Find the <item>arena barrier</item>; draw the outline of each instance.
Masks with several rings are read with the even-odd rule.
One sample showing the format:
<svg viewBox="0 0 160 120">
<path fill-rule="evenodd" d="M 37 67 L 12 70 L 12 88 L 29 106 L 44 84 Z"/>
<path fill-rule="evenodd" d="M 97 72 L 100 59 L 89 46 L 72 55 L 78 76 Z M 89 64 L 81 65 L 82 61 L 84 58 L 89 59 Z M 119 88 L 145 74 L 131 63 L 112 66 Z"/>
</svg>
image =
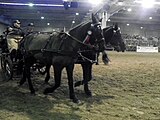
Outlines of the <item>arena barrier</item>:
<svg viewBox="0 0 160 120">
<path fill-rule="evenodd" d="M 137 46 L 136 48 L 136 52 L 153 52 L 151 53 L 155 52 L 153 53 L 158 53 L 158 47 L 154 47 L 150 46 L 149 47 L 141 46 Z"/>
</svg>

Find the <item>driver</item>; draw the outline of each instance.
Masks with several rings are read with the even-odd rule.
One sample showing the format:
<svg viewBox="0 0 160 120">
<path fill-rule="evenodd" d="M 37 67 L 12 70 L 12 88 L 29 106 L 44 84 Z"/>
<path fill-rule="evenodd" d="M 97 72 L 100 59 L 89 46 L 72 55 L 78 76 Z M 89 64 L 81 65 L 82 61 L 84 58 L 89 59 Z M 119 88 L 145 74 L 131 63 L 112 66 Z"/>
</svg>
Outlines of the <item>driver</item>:
<svg viewBox="0 0 160 120">
<path fill-rule="evenodd" d="M 11 26 L 7 28 L 7 39 L 8 49 L 10 53 L 11 60 L 13 61 L 17 61 L 17 50 L 19 46 L 20 42 L 22 39 L 24 35 L 24 33 L 23 33 L 21 28 L 21 24 L 19 20 L 15 20 L 14 22 L 13 20 L 12 26 Z"/>
<path fill-rule="evenodd" d="M 8 30 L 7 38 L 8 48 L 10 52 L 14 49 L 17 50 L 18 49 L 18 45 L 19 43 L 22 39 L 24 35 L 21 29 L 21 24 L 19 20 L 15 20 L 12 24 L 13 25 L 7 28 Z"/>
</svg>

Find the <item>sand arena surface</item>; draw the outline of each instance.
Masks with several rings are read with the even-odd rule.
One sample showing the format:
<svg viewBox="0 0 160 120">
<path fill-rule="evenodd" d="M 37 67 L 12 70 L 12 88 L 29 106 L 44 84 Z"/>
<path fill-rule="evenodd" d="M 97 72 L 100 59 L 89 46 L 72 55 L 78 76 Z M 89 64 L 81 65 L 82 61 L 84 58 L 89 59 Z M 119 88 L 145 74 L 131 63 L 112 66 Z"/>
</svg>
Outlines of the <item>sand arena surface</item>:
<svg viewBox="0 0 160 120">
<path fill-rule="evenodd" d="M 93 98 L 87 98 L 84 93 L 82 86 L 75 88 L 76 94 L 82 103 L 78 105 L 73 103 L 69 99 L 67 78 L 65 69 L 63 72 L 61 87 L 56 90 L 53 94 L 47 96 L 43 95 L 43 90 L 49 85 L 44 85 L 44 76 L 40 75 L 37 73 L 33 73 L 32 77 L 34 85 L 37 91 L 35 96 L 30 95 L 28 88 L 28 83 L 25 83 L 22 87 L 18 87 L 17 83 L 21 78 L 15 78 L 7 82 L 3 80 L 2 72 L 0 75 L 0 120 L 159 120 L 160 118 L 160 53 L 141 53 L 127 52 L 123 53 L 111 52 L 107 52 L 111 60 L 110 65 L 103 65 L 100 59 L 100 65 L 93 65 L 93 79 L 90 83 L 90 87 L 93 93 Z M 82 79 L 82 70 L 80 65 L 76 65 L 74 71 L 74 77 L 75 81 Z M 50 81 L 50 84 L 54 84 L 54 78 L 53 76 Z M 53 71 L 50 73 L 53 75 Z"/>
</svg>

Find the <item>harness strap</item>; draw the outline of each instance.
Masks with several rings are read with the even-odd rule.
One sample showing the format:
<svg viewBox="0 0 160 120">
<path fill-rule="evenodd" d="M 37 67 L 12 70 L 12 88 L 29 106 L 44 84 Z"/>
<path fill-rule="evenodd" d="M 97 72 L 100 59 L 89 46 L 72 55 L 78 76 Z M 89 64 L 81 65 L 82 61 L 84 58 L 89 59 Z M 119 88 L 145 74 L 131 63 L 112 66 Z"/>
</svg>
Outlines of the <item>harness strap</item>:
<svg viewBox="0 0 160 120">
<path fill-rule="evenodd" d="M 88 35 L 87 35 L 83 42 L 84 43 L 89 44 L 90 40 L 89 42 L 90 39 L 90 36 Z"/>
<path fill-rule="evenodd" d="M 81 41 L 67 33 L 64 34 L 66 34 L 74 40 L 83 45 L 87 46 L 91 48 L 94 47 L 92 45 L 81 42 Z"/>
<path fill-rule="evenodd" d="M 46 49 L 51 39 L 51 36 L 50 36 L 45 45 L 43 49 Z"/>
<path fill-rule="evenodd" d="M 68 56 L 72 57 L 77 55 L 76 54 L 78 53 L 69 51 L 57 50 L 50 50 L 42 49 L 40 50 L 34 50 L 24 51 L 27 53 L 35 54 L 41 52 L 46 53 L 50 53 L 58 55 Z"/>
</svg>

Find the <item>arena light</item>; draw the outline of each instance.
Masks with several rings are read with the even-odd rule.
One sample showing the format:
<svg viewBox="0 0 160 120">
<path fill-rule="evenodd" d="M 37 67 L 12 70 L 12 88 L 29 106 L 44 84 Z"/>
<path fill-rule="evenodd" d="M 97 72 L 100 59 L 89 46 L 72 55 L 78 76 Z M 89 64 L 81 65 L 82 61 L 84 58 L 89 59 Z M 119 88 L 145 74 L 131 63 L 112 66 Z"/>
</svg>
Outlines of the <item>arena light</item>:
<svg viewBox="0 0 160 120">
<path fill-rule="evenodd" d="M 152 8 L 154 6 L 155 2 L 155 0 L 142 0 L 142 6 L 145 8 Z"/>
<path fill-rule="evenodd" d="M 4 5 L 15 6 L 30 6 L 31 4 L 31 3 L 10 3 L 0 2 L 0 5 Z M 65 7 L 61 4 L 33 4 L 32 5 L 37 6 L 50 7 Z"/>
<path fill-rule="evenodd" d="M 48 27 L 50 24 L 51 23 L 47 23 Z"/>
<path fill-rule="evenodd" d="M 119 7 L 120 6 L 124 5 L 124 3 L 122 2 L 118 2 Z"/>
<path fill-rule="evenodd" d="M 72 23 L 74 24 L 75 22 L 73 19 Z"/>
<path fill-rule="evenodd" d="M 76 13 L 77 17 L 79 14 L 80 13 Z"/>
<path fill-rule="evenodd" d="M 130 8 L 128 8 L 127 11 L 130 12 L 133 10 Z"/>
<path fill-rule="evenodd" d="M 88 0 L 88 2 L 94 5 L 98 5 L 102 3 L 103 0 Z"/>
<path fill-rule="evenodd" d="M 150 17 L 149 17 L 150 20 L 154 18 Z"/>
<path fill-rule="evenodd" d="M 43 15 L 41 18 L 42 19 L 44 19 Z"/>
<path fill-rule="evenodd" d="M 33 7 L 35 5 L 33 3 L 29 3 L 28 6 Z"/>
<path fill-rule="evenodd" d="M 142 1 L 138 0 L 133 1 L 136 3 L 140 3 L 144 8 L 151 8 L 156 4 L 160 4 L 160 2 L 155 2 L 155 0 L 140 0 Z"/>
</svg>

